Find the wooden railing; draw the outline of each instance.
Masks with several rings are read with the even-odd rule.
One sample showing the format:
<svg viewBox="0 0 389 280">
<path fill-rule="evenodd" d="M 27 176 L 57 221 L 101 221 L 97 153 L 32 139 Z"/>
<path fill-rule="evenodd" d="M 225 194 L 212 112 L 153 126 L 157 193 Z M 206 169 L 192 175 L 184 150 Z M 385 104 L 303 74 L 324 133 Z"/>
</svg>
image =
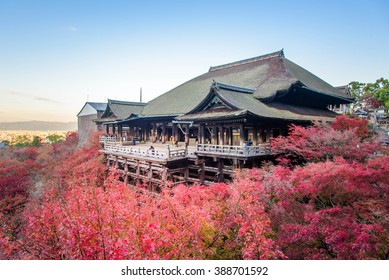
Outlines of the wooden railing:
<svg viewBox="0 0 389 280">
<path fill-rule="evenodd" d="M 100 138 L 100 143 L 114 143 L 118 141 L 118 138 L 115 136 L 111 136 L 101 135 Z"/>
<path fill-rule="evenodd" d="M 196 157 L 196 154 L 223 155 L 242 157 L 248 157 L 266 155 L 271 155 L 270 144 L 263 144 L 255 146 L 230 146 L 206 144 L 196 144 L 196 150 L 192 149 L 176 149 L 170 150 L 169 145 L 165 148 L 156 148 L 152 149 L 140 146 L 125 146 L 118 142 L 113 142 L 112 139 L 107 139 L 104 143 L 104 152 L 113 152 L 148 158 L 167 160 L 191 157 Z"/>
<path fill-rule="evenodd" d="M 153 158 L 158 159 L 166 160 L 170 159 L 185 158 L 187 155 L 187 149 L 170 150 L 169 148 L 163 149 L 158 149 L 142 148 L 134 146 L 124 146 L 118 143 L 110 143 L 106 142 L 104 146 L 105 151 L 117 152 L 136 156 Z"/>
<path fill-rule="evenodd" d="M 197 144 L 196 151 L 202 153 L 207 153 L 227 155 L 236 156 L 241 156 L 248 157 L 252 156 L 269 155 L 271 154 L 271 149 L 269 144 L 262 144 L 255 146 L 231 146 L 223 145 L 201 144 Z"/>
</svg>

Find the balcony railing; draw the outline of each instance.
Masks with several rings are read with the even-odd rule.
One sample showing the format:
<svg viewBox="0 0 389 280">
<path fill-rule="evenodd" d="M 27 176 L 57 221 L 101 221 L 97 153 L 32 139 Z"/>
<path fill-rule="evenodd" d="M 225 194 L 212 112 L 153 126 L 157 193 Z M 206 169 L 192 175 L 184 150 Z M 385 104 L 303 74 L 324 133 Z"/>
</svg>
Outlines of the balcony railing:
<svg viewBox="0 0 389 280">
<path fill-rule="evenodd" d="M 165 160 L 184 158 L 188 156 L 188 151 L 185 149 L 179 149 L 171 150 L 168 148 L 164 149 L 158 148 L 152 149 L 144 147 L 128 146 L 124 146 L 118 143 L 105 143 L 104 148 L 105 151 L 115 152 L 125 154 L 147 158 L 151 158 Z"/>
<path fill-rule="evenodd" d="M 271 148 L 269 144 L 262 144 L 255 146 L 232 146 L 224 145 L 202 144 L 197 144 L 196 149 L 197 153 L 206 154 L 210 154 L 227 155 L 234 156 L 249 157 L 254 156 L 271 155 Z"/>
<path fill-rule="evenodd" d="M 111 136 L 101 135 L 100 138 L 100 143 L 114 143 L 118 141 L 118 138 L 115 136 Z"/>
<path fill-rule="evenodd" d="M 238 157 L 249 157 L 270 155 L 272 152 L 269 144 L 262 144 L 255 146 L 232 146 L 224 145 L 202 144 L 197 144 L 195 149 L 188 148 L 178 149 L 171 149 L 168 144 L 166 147 L 157 147 L 153 148 L 142 146 L 127 146 L 115 141 L 116 137 L 109 137 L 105 136 L 104 138 L 100 138 L 100 140 L 104 145 L 104 152 L 107 153 L 111 152 L 138 157 L 165 160 L 170 160 L 184 158 L 195 158 L 196 154 L 207 155 L 214 155 Z"/>
</svg>

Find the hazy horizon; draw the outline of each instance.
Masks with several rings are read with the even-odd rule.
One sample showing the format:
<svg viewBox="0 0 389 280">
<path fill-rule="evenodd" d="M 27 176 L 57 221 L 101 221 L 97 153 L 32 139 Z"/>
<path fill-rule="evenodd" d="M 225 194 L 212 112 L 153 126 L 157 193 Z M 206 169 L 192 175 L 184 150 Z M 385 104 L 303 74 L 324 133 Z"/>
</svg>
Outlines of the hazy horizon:
<svg viewBox="0 0 389 280">
<path fill-rule="evenodd" d="M 77 130 L 77 122 L 68 122 L 46 121 L 37 121 L 33 120 L 31 121 L 0 122 L 0 131 L 73 131 Z"/>
</svg>

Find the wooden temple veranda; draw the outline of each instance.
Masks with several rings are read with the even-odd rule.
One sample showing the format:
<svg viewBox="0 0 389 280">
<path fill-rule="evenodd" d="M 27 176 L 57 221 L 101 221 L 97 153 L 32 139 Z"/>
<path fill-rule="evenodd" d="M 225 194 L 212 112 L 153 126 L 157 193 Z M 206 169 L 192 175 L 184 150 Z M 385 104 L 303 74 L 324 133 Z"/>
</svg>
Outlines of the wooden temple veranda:
<svg viewBox="0 0 389 280">
<path fill-rule="evenodd" d="M 301 67 L 285 58 L 283 51 L 273 53 L 210 68 L 208 72 L 193 79 L 161 95 L 148 103 L 109 100 L 105 112 L 94 122 L 104 125 L 106 134 L 100 138 L 103 148 L 101 152 L 105 154 L 107 165 L 116 167 L 123 175 L 123 180 L 130 185 L 147 184 L 151 190 L 156 190 L 168 181 L 174 183 L 193 183 L 206 184 L 230 180 L 235 168 L 259 166 L 262 161 L 270 159 L 273 153 L 270 147 L 271 139 L 280 135 L 286 135 L 290 124 L 308 125 L 315 121 L 330 122 L 338 115 L 327 108 L 331 106 L 337 106 L 354 101 L 347 91 L 340 91 Z"/>
</svg>

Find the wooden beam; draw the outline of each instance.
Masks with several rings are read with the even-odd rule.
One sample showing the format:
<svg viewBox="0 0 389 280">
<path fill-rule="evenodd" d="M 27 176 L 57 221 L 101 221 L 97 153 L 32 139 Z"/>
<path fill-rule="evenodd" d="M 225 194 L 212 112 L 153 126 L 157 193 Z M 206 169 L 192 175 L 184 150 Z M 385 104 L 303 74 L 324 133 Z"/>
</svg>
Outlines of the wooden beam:
<svg viewBox="0 0 389 280">
<path fill-rule="evenodd" d="M 205 166 L 204 164 L 204 171 L 217 173 L 219 170 L 219 168 L 217 167 Z M 231 175 L 234 171 L 234 170 L 225 166 L 224 165 L 223 172 L 224 174 Z M 191 169 L 195 170 L 199 170 L 199 167 L 199 166 L 193 165 L 192 165 L 187 166 Z M 202 166 L 201 165 L 200 168 L 202 168 Z"/>
<path fill-rule="evenodd" d="M 179 173 L 184 173 L 186 169 L 186 167 L 179 167 L 181 168 L 170 169 L 168 170 L 170 174 Z"/>
</svg>

